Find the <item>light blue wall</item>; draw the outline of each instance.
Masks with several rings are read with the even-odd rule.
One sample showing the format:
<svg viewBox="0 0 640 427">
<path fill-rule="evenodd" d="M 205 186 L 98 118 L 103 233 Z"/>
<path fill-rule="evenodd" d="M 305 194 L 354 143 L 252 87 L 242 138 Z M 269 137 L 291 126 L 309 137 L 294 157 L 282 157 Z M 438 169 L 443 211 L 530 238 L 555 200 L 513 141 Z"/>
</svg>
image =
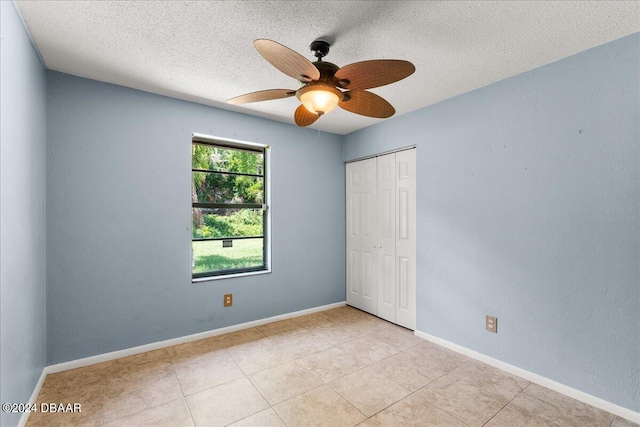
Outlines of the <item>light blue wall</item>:
<svg viewBox="0 0 640 427">
<path fill-rule="evenodd" d="M 11 2 L 1 0 L 0 7 L 0 183 L 0 373 L 1 380 L 0 402 L 27 402 L 32 393 L 45 364 L 45 136 L 45 72 L 18 15 Z M 17 424 L 21 414 L 1 413 L 0 424 L 8 426 Z"/>
<path fill-rule="evenodd" d="M 54 72 L 47 72 L 47 157 L 48 363 L 56 363 L 159 341 L 345 300 L 343 171 L 341 137 L 334 135 L 182 101 Z M 271 145 L 272 211 L 272 274 L 191 284 L 191 179 L 191 133 L 194 132 Z M 234 307 L 222 308 L 224 293 L 234 293 Z"/>
<path fill-rule="evenodd" d="M 640 237 L 639 34 L 634 35 L 343 137 L 225 111 L 54 72 L 47 72 L 46 133 L 47 363 L 57 363 L 344 300 L 344 174 L 342 161 L 413 144 L 418 146 L 418 329 L 638 411 L 640 360 Z M 2 402 L 27 400 L 45 363 L 45 233 L 44 72 L 10 3 L 0 1 L 2 16 L 2 201 Z M 192 131 L 272 145 L 273 274 L 196 284 L 190 282 L 190 135 Z M 500 318 L 497 336 L 483 330 L 485 313 Z M 234 292 L 234 307 L 222 309 L 222 294 Z M 2 424 L 15 424 L 18 418 L 3 414 Z"/>
<path fill-rule="evenodd" d="M 640 34 L 635 34 L 506 80 L 347 135 L 344 150 L 346 160 L 413 144 L 417 145 L 418 176 L 417 211 L 418 225 L 417 302 L 417 326 L 420 330 L 541 375 L 636 411 L 640 410 L 639 378 L 640 366 L 640 213 L 639 88 Z M 498 316 L 498 335 L 484 331 L 485 314 Z"/>
</svg>

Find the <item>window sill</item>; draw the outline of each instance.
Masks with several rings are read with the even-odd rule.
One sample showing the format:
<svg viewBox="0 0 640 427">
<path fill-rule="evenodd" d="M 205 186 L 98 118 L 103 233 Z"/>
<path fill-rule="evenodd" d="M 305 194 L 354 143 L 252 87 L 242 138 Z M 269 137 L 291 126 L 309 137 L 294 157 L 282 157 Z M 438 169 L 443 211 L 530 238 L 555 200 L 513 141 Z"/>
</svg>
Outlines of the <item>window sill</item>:
<svg viewBox="0 0 640 427">
<path fill-rule="evenodd" d="M 234 278 L 244 277 L 257 275 L 268 274 L 272 273 L 270 269 L 265 269 L 267 270 L 263 270 L 247 272 L 238 273 L 225 275 L 204 277 L 192 278 L 192 283 L 196 283 L 212 281 L 219 280 Z"/>
</svg>

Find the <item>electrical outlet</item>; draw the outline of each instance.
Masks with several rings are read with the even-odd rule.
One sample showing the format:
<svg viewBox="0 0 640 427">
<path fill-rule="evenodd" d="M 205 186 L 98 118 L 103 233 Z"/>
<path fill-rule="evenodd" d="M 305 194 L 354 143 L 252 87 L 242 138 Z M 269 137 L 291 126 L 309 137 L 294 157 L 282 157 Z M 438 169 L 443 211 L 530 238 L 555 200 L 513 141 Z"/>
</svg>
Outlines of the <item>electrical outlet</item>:
<svg viewBox="0 0 640 427">
<path fill-rule="evenodd" d="M 233 297 L 232 294 L 225 294 L 224 297 L 224 307 L 227 307 L 232 306 L 233 301 Z"/>
<path fill-rule="evenodd" d="M 486 330 L 493 333 L 497 333 L 497 318 L 492 316 L 487 315 L 486 318 L 485 326 Z"/>
</svg>

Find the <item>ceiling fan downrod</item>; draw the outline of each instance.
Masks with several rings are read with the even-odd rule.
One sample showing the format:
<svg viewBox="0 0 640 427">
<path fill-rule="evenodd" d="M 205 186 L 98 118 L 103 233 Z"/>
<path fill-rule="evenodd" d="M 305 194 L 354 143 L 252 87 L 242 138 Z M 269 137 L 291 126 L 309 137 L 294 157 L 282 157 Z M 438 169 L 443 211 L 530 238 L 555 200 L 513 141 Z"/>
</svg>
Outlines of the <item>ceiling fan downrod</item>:
<svg viewBox="0 0 640 427">
<path fill-rule="evenodd" d="M 323 60 L 321 59 L 329 53 L 330 45 L 327 41 L 321 39 L 313 41 L 310 45 L 310 49 L 319 62 Z"/>
</svg>

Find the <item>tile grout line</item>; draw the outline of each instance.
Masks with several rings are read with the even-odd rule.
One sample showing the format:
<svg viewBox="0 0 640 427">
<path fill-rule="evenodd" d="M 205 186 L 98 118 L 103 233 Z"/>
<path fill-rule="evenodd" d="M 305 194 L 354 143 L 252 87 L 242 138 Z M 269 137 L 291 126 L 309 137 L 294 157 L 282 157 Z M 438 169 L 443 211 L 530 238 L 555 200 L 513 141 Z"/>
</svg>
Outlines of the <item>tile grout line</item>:
<svg viewBox="0 0 640 427">
<path fill-rule="evenodd" d="M 332 346 L 321 350 L 315 351 L 305 356 L 287 360 L 265 368 L 259 370 L 254 372 L 248 373 L 244 372 L 244 370 L 240 367 L 239 367 L 247 377 L 254 374 L 270 369 L 274 367 L 281 366 L 285 364 L 323 351 L 338 347 L 361 338 L 361 337 L 350 339 L 346 341 L 341 343 L 335 344 L 321 337 L 318 337 Z M 267 338 L 274 337 L 280 334 L 275 334 L 271 336 L 264 336 Z M 285 349 L 279 344 L 274 344 L 282 349 Z M 230 357 L 233 361 L 237 363 L 231 355 Z M 345 350 L 344 350 L 342 350 L 350 354 L 353 354 Z M 324 329 L 329 329 L 331 326 L 327 328 L 321 328 Z"/>
<path fill-rule="evenodd" d="M 272 405 L 270 403 L 247 374 L 245 372 L 245 376 L 251 384 L 262 397 L 269 407 L 276 415 L 282 422 L 286 426 L 288 426 L 286 422 L 282 418 L 278 412 L 275 408 L 275 406 L 288 401 L 304 394 L 308 392 L 319 388 L 325 385 L 324 383 L 316 387 L 310 389 L 302 393 L 296 395 L 277 403 L 278 404 Z M 301 360 L 306 357 L 316 353 L 336 347 L 334 344 L 314 334 L 312 335 L 316 336 L 331 345 L 325 349 L 316 351 L 304 356 L 295 358 L 273 366 L 252 373 L 251 375 L 279 366 L 283 365 L 290 362 L 294 362 L 298 360 Z M 310 369 L 303 365 L 302 367 L 308 371 L 313 375 L 315 375 Z M 302 326 L 309 334 L 313 332 L 307 329 Z M 332 325 L 326 328 L 319 328 L 322 329 L 328 329 L 335 325 Z M 280 347 L 285 348 L 279 344 L 275 344 Z M 280 334 L 275 334 L 272 336 L 276 336 Z M 347 403 L 352 404 L 348 400 Z M 265 336 L 264 332 L 260 331 Z M 359 409 L 353 408 L 357 411 Z M 253 414 L 249 416 L 256 415 Z M 249 418 L 246 417 L 242 419 Z M 242 368 L 239 369 L 242 370 Z"/>
<path fill-rule="evenodd" d="M 470 363 L 470 361 L 466 361 L 460 365 L 436 378 L 414 392 L 411 394 L 414 394 L 423 389 L 424 389 L 433 383 L 441 378 L 450 374 L 462 367 Z M 455 415 L 437 405 L 437 404 L 433 402 L 428 400 L 428 403 L 433 406 L 447 414 L 466 426 L 470 425 L 460 419 Z"/>
<path fill-rule="evenodd" d="M 500 413 L 510 404 L 528 388 L 531 383 L 530 381 L 525 387 L 506 404 L 488 420 L 484 423 L 482 427 L 486 426 L 486 425 Z"/>
<path fill-rule="evenodd" d="M 147 407 L 123 416 L 112 419 L 113 420 L 106 421 L 104 411 L 104 402 L 102 403 L 103 409 L 102 419 L 103 419 L 102 425 L 106 425 L 114 421 L 130 416 L 134 415 L 149 409 L 155 408 L 164 404 L 172 402 L 178 400 L 179 398 L 171 400 Z M 139 366 L 143 366 L 148 364 L 162 362 L 164 359 L 158 359 L 145 362 L 139 363 Z M 175 376 L 175 370 L 172 363 L 170 355 L 167 353 L 168 361 Z M 178 383 L 183 398 L 184 398 L 184 394 L 178 378 L 176 375 L 176 380 Z M 107 390 L 107 384 L 108 376 L 109 375 L 105 374 L 105 395 Z M 129 357 L 133 357 L 136 355 L 128 356 Z M 106 363 L 111 363 L 109 362 L 103 362 Z M 79 369 L 84 369 L 82 368 L 76 368 Z"/>
<path fill-rule="evenodd" d="M 276 408 L 271 407 L 272 410 L 281 421 L 282 421 L 283 425 L 288 426 L 286 422 L 284 421 L 280 415 L 275 409 Z"/>
<path fill-rule="evenodd" d="M 362 367 L 332 380 L 298 395 L 290 398 L 282 402 L 287 401 L 303 394 L 321 387 L 326 386 L 332 391 L 345 400 L 348 404 L 365 417 L 365 421 L 369 419 L 393 405 L 410 396 L 414 393 L 399 384 L 392 378 L 385 376 L 386 379 L 409 392 L 409 394 L 383 408 L 369 417 L 357 408 L 344 396 L 338 391 L 333 388 L 330 384 L 349 375 L 359 372 L 376 364 L 402 353 L 410 355 L 404 351 L 419 345 L 419 342 L 406 348 L 402 349 L 386 343 L 375 338 L 375 336 L 379 331 L 372 330 L 364 335 L 366 337 L 372 337 L 382 343 L 398 350 L 397 352 L 384 358 Z M 320 350 L 300 358 L 294 359 L 295 360 L 300 360 L 313 354 L 334 348 L 336 348 L 348 354 L 353 355 L 354 354 L 346 350 L 341 349 L 340 346 L 362 338 L 363 337 L 358 337 L 339 344 L 333 344 L 329 342 L 333 346 L 322 350 Z M 310 369 L 303 365 L 307 370 L 313 374 Z M 450 371 L 442 375 L 443 376 L 452 371 Z"/>
<path fill-rule="evenodd" d="M 361 411 L 356 407 L 344 396 L 341 393 L 329 386 L 329 383 L 323 385 L 326 385 L 333 392 L 337 394 L 338 396 L 344 400 L 352 407 L 361 414 L 365 417 L 365 420 L 371 417 L 369 416 L 368 416 Z"/>
<path fill-rule="evenodd" d="M 174 374 L 181 390 L 182 396 L 182 400 L 183 400 L 188 412 L 194 427 L 196 426 L 195 420 L 191 411 L 191 409 L 186 399 L 186 396 L 182 385 L 176 371 L 175 366 L 173 362 L 173 358 L 170 356 L 169 360 Z"/>
<path fill-rule="evenodd" d="M 193 417 L 193 413 L 192 415 L 191 409 L 187 401 L 186 402 L 186 397 L 183 397 L 185 403 L 185 407 L 186 405 L 190 417 L 193 425 L 195 427 L 196 425 L 195 420 Z"/>
<path fill-rule="evenodd" d="M 176 371 L 173 359 L 174 358 L 170 356 L 169 358 L 175 375 L 181 390 L 185 404 L 187 408 L 192 421 L 193 425 L 196 426 L 195 420 L 191 411 L 191 409 L 186 399 L 188 397 L 196 394 L 216 387 L 222 385 L 227 384 L 240 378 L 233 379 L 201 390 L 199 390 L 188 395 L 186 395 Z M 251 381 L 241 368 L 237 364 L 235 360 L 225 351 L 230 347 L 225 345 L 221 350 L 225 353 L 227 358 L 242 372 L 244 378 L 245 378 L 255 387 Z M 266 337 L 263 332 L 255 329 L 265 337 Z M 267 404 L 268 403 L 265 398 L 261 395 Z M 237 420 L 233 422 L 241 421 Z M 251 416 L 256 414 L 252 414 Z"/>
<path fill-rule="evenodd" d="M 318 377 L 322 382 L 322 384 L 305 391 L 282 401 L 274 405 L 271 405 L 261 392 L 253 381 L 245 374 L 247 378 L 277 416 L 278 416 L 285 426 L 287 426 L 287 424 L 282 418 L 275 408 L 278 405 L 293 399 L 309 392 L 325 386 L 340 397 L 345 400 L 346 403 L 368 420 L 367 416 L 360 411 L 349 401 L 332 388 L 319 377 Z M 345 343 L 335 344 L 315 334 L 310 330 L 305 328 L 307 332 L 303 333 L 302 335 L 309 333 L 329 344 L 331 346 L 324 349 L 313 352 L 304 356 L 298 357 L 253 373 L 251 375 L 289 363 L 302 360 L 307 357 L 325 350 L 336 348 Z M 328 329 L 335 326 L 339 326 L 339 324 L 335 323 L 325 328 L 319 328 L 319 330 Z M 301 366 L 313 375 L 316 376 L 311 370 L 304 365 Z M 353 340 L 349 340 L 345 342 L 348 342 L 352 341 L 358 338 L 354 338 Z M 275 344 L 280 347 L 285 348 L 279 344 Z M 272 336 L 276 336 L 280 334 L 275 334 Z"/>
<path fill-rule="evenodd" d="M 111 423 L 131 416 L 136 415 L 147 410 L 153 409 L 166 404 L 180 400 L 184 400 L 186 398 L 184 397 L 185 396 L 174 399 L 151 406 L 129 414 L 112 419 L 108 422 L 104 421 L 104 414 L 103 417 L 103 421 L 101 425 L 106 425 Z M 188 407 L 185 400 L 185 404 Z"/>
<path fill-rule="evenodd" d="M 466 362 L 432 380 L 423 386 L 412 392 L 408 395 L 397 401 L 382 409 L 370 417 L 369 418 L 379 414 L 390 407 L 403 400 L 415 394 L 419 391 L 425 388 L 429 385 L 441 378 L 451 373 L 457 369 L 463 366 L 469 362 Z M 434 403 L 430 401 L 427 402 L 433 406 L 447 414 L 448 414 L 468 427 L 468 424 L 464 422 L 440 407 Z"/>
<path fill-rule="evenodd" d="M 420 344 L 416 344 L 403 350 L 399 350 L 398 352 L 384 358 L 380 360 L 359 368 L 340 377 L 334 378 L 325 385 L 352 374 L 363 370 L 376 364 L 388 359 L 401 353 L 404 353 L 408 355 L 412 355 L 409 353 L 405 353 L 405 351 Z M 316 352 L 317 353 L 328 350 L 333 348 L 337 348 L 342 351 L 350 355 L 355 355 L 347 350 L 343 350 L 340 346 L 356 340 L 361 338 L 356 338 L 345 342 L 344 343 L 336 344 L 329 348 Z M 390 380 L 400 387 L 404 387 L 396 382 L 390 377 Z"/>
<path fill-rule="evenodd" d="M 330 390 L 335 393 L 347 403 L 351 407 L 363 416 L 366 420 L 370 418 L 353 405 L 347 398 L 343 396 L 329 385 L 332 382 L 351 374 L 366 368 L 381 361 L 377 361 L 369 365 L 365 366 L 361 368 L 337 378 L 327 383 L 326 383 L 319 377 L 318 377 L 323 383 L 308 390 L 277 403 L 276 405 L 270 405 L 268 401 L 263 397 L 278 416 L 282 419 L 274 407 L 309 392 L 325 386 Z M 317 335 L 313 334 L 313 331 L 307 329 L 307 332 L 303 333 L 302 335 L 309 333 L 315 336 L 331 345 L 330 347 L 316 351 L 304 356 L 295 358 L 286 362 L 256 372 L 260 372 L 292 362 L 299 361 L 307 357 L 317 353 L 335 348 L 338 348 L 348 354 L 353 354 L 345 350 L 341 349 L 338 347 L 361 338 L 354 338 L 338 344 L 335 344 L 322 338 Z M 318 376 L 304 365 L 301 366 L 314 376 Z M 321 329 L 328 329 L 334 326 L 341 326 L 337 323 L 326 328 L 318 328 Z M 249 379 L 257 390 L 257 387 L 249 377 Z M 372 335 L 372 332 L 365 335 L 367 336 Z M 393 354 L 398 354 L 403 351 L 399 349 L 398 353 Z M 262 395 L 262 394 L 258 389 L 258 392 Z M 278 335 L 277 333 L 272 336 Z M 285 425 L 287 424 L 282 420 Z"/>
<path fill-rule="evenodd" d="M 260 395 L 270 408 L 273 408 L 273 406 L 266 398 L 258 388 L 256 384 L 251 380 L 248 375 L 245 375 L 246 379 L 249 381 L 251 385 Z"/>
<path fill-rule="evenodd" d="M 312 388 L 304 392 L 286 399 L 281 402 L 279 402 L 275 405 L 271 406 L 274 411 L 279 416 L 278 412 L 275 410 L 274 406 L 276 406 L 289 401 L 293 399 L 309 392 L 320 388 L 326 386 L 331 391 L 335 393 L 360 414 L 365 417 L 365 420 L 369 418 L 357 408 L 349 401 L 338 392 L 329 386 L 327 382 L 320 385 Z M 287 424 L 283 419 L 283 423 Z"/>
</svg>

